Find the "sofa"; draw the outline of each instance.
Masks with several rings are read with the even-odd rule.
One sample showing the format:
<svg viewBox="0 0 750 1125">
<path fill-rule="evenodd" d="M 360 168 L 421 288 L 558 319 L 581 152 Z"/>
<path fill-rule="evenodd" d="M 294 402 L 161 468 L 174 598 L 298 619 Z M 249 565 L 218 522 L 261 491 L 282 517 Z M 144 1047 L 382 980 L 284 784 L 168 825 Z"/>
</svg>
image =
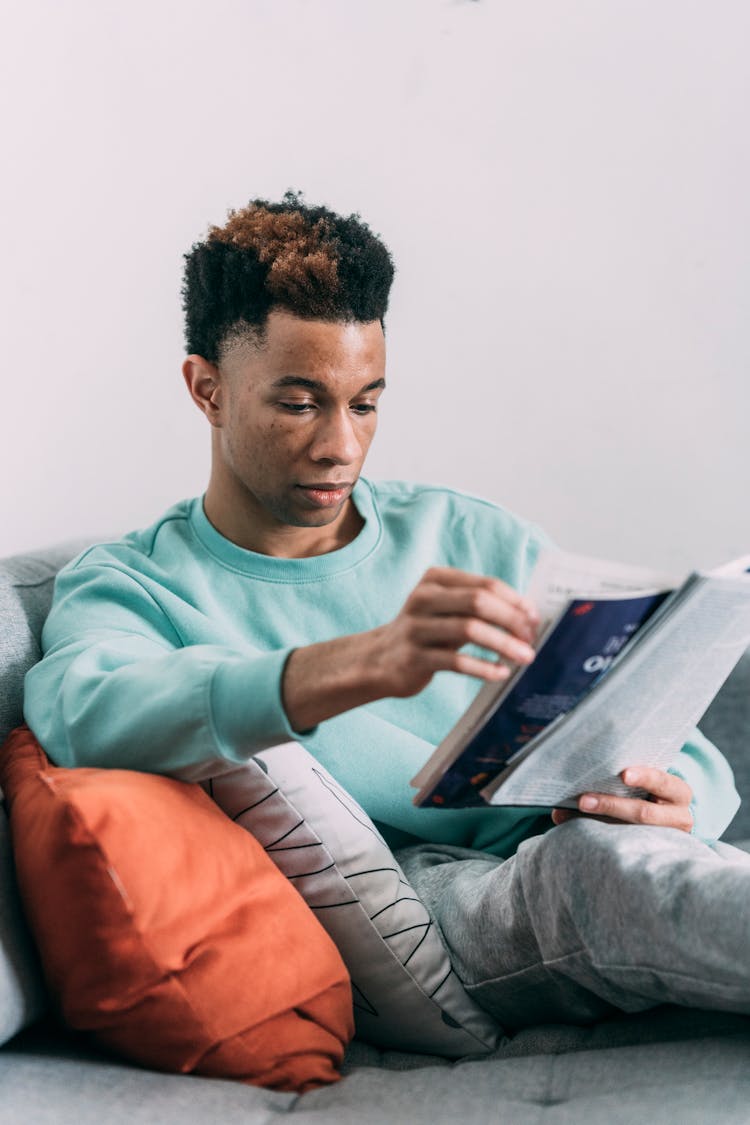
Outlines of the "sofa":
<svg viewBox="0 0 750 1125">
<path fill-rule="evenodd" d="M 643 1013 L 609 1018 L 592 1025 L 539 1025 L 503 1038 L 492 1052 L 455 1059 L 390 1049 L 355 1038 L 346 1049 L 341 1081 L 298 1095 L 222 1079 L 163 1073 L 137 1066 L 95 1047 L 85 1035 L 62 1028 L 53 1014 L 15 884 L 7 814 L 0 810 L 0 1123 L 129 1123 L 222 1121 L 223 1125 L 266 1123 L 292 1113 L 299 1122 L 496 1122 L 521 1123 L 676 1121 L 750 1123 L 750 1017 L 664 1006 Z M 0 740 L 22 722 L 22 687 L 25 671 L 40 657 L 39 640 L 58 568 L 89 544 L 79 540 L 0 560 Z M 744 803 L 723 839 L 750 851 L 750 652 L 740 662 L 699 724 L 731 762 Z"/>
</svg>

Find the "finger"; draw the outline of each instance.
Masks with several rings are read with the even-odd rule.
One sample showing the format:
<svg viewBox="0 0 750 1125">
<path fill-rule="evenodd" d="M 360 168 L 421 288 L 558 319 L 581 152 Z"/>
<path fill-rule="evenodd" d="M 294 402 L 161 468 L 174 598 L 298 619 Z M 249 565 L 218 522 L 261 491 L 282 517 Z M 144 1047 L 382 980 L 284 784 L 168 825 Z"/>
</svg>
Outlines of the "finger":
<svg viewBox="0 0 750 1125">
<path fill-rule="evenodd" d="M 553 808 L 551 812 L 551 819 L 555 825 L 559 825 L 571 819 L 582 816 L 583 815 L 575 810 L 564 808 Z"/>
<path fill-rule="evenodd" d="M 459 648 L 466 644 L 473 644 L 486 649 L 514 662 L 526 665 L 532 662 L 535 656 L 534 649 L 525 642 L 514 637 L 509 633 L 474 618 L 458 617 L 435 617 L 415 622 L 412 627 L 412 639 L 421 645 Z"/>
<path fill-rule="evenodd" d="M 574 810 L 564 809 L 566 810 L 555 810 L 555 814 L 552 818 L 555 824 L 560 824 L 573 819 L 591 820 L 608 824 L 617 824 L 622 822 L 612 817 L 606 816 L 599 816 Z M 556 814 L 566 814 L 558 817 Z"/>
<path fill-rule="evenodd" d="M 491 591 L 538 622 L 539 616 L 537 608 L 532 601 L 522 595 L 510 585 L 495 577 L 475 574 L 451 567 L 431 567 L 424 575 L 422 581 L 448 587 L 466 587 L 484 589 Z"/>
<path fill-rule="evenodd" d="M 471 676 L 491 682 L 501 682 L 509 677 L 511 671 L 505 664 L 485 660 L 462 653 L 444 649 L 435 648 L 424 652 L 421 659 L 426 669 L 431 672 L 446 671 L 451 671 Z"/>
<path fill-rule="evenodd" d="M 491 589 L 482 586 L 466 587 L 445 587 L 438 584 L 424 583 L 415 589 L 407 602 L 409 611 L 424 616 L 460 616 L 485 622 L 502 628 L 527 641 L 533 641 L 536 634 L 536 627 L 530 616 L 522 609 L 506 600 Z"/>
<path fill-rule="evenodd" d="M 582 819 L 595 820 L 600 822 L 614 824 L 619 822 L 610 817 L 598 816 L 583 813 L 577 810 L 566 808 L 554 808 L 551 815 L 553 822 L 557 825 L 564 823 L 569 820 L 576 819 Z"/>
<path fill-rule="evenodd" d="M 629 786 L 646 790 L 650 794 L 659 801 L 679 805 L 689 805 L 693 798 L 693 792 L 690 786 L 681 778 L 668 772 L 655 767 L 644 766 L 626 768 L 621 774 L 622 780 Z"/>
<path fill-rule="evenodd" d="M 635 798 L 619 797 L 608 794 L 596 794 L 590 793 L 581 795 L 578 803 L 579 809 L 583 812 L 611 818 L 619 822 L 664 827 L 673 827 L 688 831 L 692 830 L 692 815 L 687 805 L 657 802 Z"/>
</svg>

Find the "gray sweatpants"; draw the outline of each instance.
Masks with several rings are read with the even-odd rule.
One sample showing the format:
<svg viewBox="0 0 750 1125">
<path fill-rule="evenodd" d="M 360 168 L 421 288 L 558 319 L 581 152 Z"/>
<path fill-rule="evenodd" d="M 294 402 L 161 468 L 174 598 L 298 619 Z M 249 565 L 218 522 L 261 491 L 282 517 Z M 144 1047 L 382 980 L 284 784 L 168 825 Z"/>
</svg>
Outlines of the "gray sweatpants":
<svg viewBox="0 0 750 1125">
<path fill-rule="evenodd" d="M 399 861 L 438 925 L 456 970 L 471 996 L 508 1028 L 543 1022 L 586 1022 L 617 1010 L 633 1012 L 666 1003 L 750 1013 L 750 855 L 726 844 L 708 845 L 675 829 L 606 824 L 581 817 L 524 842 L 513 857 L 505 860 L 485 853 L 441 845 L 421 845 L 398 851 Z"/>
</svg>

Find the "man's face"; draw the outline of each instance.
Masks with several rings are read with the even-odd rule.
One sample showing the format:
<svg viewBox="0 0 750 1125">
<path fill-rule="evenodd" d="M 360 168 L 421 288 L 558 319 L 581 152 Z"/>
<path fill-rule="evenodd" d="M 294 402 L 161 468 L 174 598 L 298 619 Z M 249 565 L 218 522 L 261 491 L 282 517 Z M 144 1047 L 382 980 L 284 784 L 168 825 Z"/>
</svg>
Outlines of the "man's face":
<svg viewBox="0 0 750 1125">
<path fill-rule="evenodd" d="M 376 406 L 384 385 L 385 345 L 381 322 L 357 323 L 307 321 L 276 310 L 269 315 L 265 340 L 261 346 L 237 345 L 220 365 L 221 391 L 215 436 L 214 461 L 226 487 L 251 520 L 271 532 L 282 527 L 325 528 L 345 518 L 351 491 L 358 478 L 376 428 Z"/>
</svg>

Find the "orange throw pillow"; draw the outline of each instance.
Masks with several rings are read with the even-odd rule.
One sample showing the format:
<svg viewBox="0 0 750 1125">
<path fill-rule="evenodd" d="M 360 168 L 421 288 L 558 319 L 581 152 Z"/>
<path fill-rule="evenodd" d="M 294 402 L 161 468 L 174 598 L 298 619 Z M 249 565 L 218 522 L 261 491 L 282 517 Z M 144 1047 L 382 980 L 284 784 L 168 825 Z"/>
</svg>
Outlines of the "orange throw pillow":
<svg viewBox="0 0 750 1125">
<path fill-rule="evenodd" d="M 0 783 L 9 802 L 14 855 L 22 897 L 51 993 L 69 1027 L 90 1032 L 100 1044 L 150 1068 L 243 1080 L 279 1090 L 301 1092 L 336 1080 L 346 1044 L 354 1032 L 349 978 L 337 949 L 296 890 L 277 869 L 258 842 L 221 812 L 199 786 L 135 771 L 52 767 L 29 728 L 19 727 L 0 750 Z"/>
</svg>

